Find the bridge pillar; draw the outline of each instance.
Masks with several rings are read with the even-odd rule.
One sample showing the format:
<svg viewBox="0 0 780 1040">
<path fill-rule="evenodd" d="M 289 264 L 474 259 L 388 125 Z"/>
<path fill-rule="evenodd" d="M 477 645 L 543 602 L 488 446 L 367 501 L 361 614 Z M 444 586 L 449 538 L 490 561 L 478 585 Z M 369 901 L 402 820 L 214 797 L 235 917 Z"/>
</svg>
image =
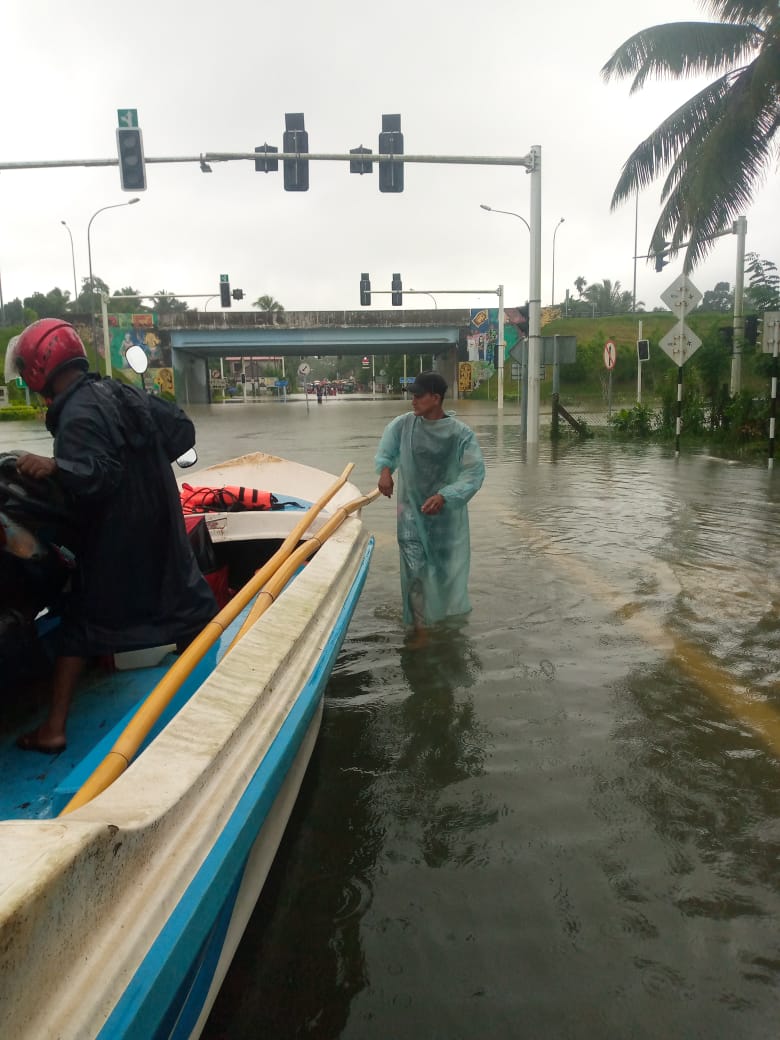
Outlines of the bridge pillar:
<svg viewBox="0 0 780 1040">
<path fill-rule="evenodd" d="M 209 402 L 208 376 L 207 358 L 197 356 L 187 351 L 172 349 L 172 363 L 174 370 L 175 394 L 177 403 L 181 405 L 198 404 L 205 404 Z"/>
<path fill-rule="evenodd" d="M 444 352 L 435 356 L 433 365 L 434 371 L 438 372 L 446 381 L 448 385 L 448 397 L 454 401 L 458 399 L 457 358 L 457 348 L 453 347 L 448 349 Z"/>
</svg>

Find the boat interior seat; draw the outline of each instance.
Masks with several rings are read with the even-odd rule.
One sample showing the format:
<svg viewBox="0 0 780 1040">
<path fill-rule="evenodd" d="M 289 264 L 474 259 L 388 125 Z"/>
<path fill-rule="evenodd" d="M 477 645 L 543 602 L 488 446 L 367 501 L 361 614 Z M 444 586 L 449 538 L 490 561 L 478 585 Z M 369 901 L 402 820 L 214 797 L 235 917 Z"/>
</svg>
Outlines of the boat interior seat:
<svg viewBox="0 0 780 1040">
<path fill-rule="evenodd" d="M 197 664 L 160 715 L 139 749 L 139 755 L 155 738 L 202 684 L 222 657 L 251 609 L 254 598 L 239 614 Z M 53 815 L 58 815 L 74 795 L 84 784 L 108 754 L 138 709 L 137 703 L 123 716 L 55 787 L 52 800 Z M 171 652 L 155 666 L 150 665 L 140 670 L 148 674 L 143 681 L 143 689 L 149 689 L 148 671 L 158 671 L 160 679 L 177 657 Z M 143 654 L 149 651 L 138 651 Z"/>
</svg>

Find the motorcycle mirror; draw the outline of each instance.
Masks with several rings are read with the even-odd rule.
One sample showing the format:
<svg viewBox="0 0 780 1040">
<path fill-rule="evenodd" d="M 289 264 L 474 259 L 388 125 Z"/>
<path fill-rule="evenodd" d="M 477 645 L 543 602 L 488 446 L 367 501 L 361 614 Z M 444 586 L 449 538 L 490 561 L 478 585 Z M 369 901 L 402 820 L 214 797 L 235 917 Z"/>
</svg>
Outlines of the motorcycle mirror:
<svg viewBox="0 0 780 1040">
<path fill-rule="evenodd" d="M 196 449 L 193 447 L 176 459 L 176 464 L 182 468 L 188 468 L 195 464 L 198 458 Z"/>
<path fill-rule="evenodd" d="M 125 355 L 128 364 L 136 374 L 142 374 L 147 370 L 148 364 L 148 358 L 144 350 L 139 345 L 135 344 L 128 348 Z"/>
</svg>

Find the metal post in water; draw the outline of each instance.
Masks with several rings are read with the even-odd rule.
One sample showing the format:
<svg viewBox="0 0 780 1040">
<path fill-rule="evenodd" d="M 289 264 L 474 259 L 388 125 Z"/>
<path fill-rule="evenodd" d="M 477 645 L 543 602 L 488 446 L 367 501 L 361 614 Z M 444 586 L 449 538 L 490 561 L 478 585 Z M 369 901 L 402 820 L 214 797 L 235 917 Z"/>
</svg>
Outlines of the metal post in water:
<svg viewBox="0 0 780 1040">
<path fill-rule="evenodd" d="M 494 358 L 498 374 L 498 383 L 497 406 L 499 411 L 503 411 L 504 407 L 504 361 L 505 355 L 504 332 L 505 323 L 504 308 L 504 289 L 503 285 L 499 285 L 498 290 L 499 303 L 498 318 L 498 342 L 496 348 L 496 358 Z"/>
<path fill-rule="evenodd" d="M 768 470 L 772 470 L 774 465 L 775 437 L 777 402 L 778 374 L 778 356 L 780 349 L 780 312 L 766 312 L 764 319 L 764 337 L 768 335 L 771 327 L 772 333 L 772 359 L 771 399 L 769 433 Z"/>
<path fill-rule="evenodd" d="M 526 443 L 537 445 L 539 438 L 541 316 L 541 146 L 533 146 L 530 150 L 532 164 L 530 170 L 531 182 L 530 193 L 531 197 L 529 303 L 528 356 L 528 403 Z"/>
<path fill-rule="evenodd" d="M 678 366 L 677 396 L 676 435 L 675 442 L 675 456 L 679 458 L 680 452 L 681 415 L 682 409 L 682 395 L 683 373 L 683 366 Z"/>
<path fill-rule="evenodd" d="M 528 403 L 528 341 L 526 338 L 522 351 L 521 374 L 521 393 L 520 432 L 522 441 L 526 441 L 527 427 Z"/>
<path fill-rule="evenodd" d="M 642 385 L 642 363 L 639 354 L 639 349 L 637 346 L 637 403 L 641 405 Z M 638 323 L 638 342 L 642 339 L 643 324 L 641 320 Z"/>
</svg>

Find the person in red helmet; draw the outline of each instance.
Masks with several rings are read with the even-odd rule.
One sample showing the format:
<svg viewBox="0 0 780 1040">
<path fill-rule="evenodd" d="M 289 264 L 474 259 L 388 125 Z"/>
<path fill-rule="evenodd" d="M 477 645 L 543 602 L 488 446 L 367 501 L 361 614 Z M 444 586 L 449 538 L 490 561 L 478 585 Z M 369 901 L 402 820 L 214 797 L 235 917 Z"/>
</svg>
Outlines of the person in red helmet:
<svg viewBox="0 0 780 1040">
<path fill-rule="evenodd" d="M 192 422 L 178 407 L 117 381 L 89 373 L 85 348 L 72 325 L 57 319 L 43 319 L 30 325 L 7 348 L 5 381 L 18 375 L 49 402 L 45 422 L 54 439 L 52 457 L 22 452 L 16 466 L 24 477 L 40 480 L 55 477 L 66 492 L 77 521 L 76 568 L 58 631 L 49 713 L 42 725 L 17 740 L 20 749 L 57 753 L 66 747 L 66 725 L 72 694 L 88 657 L 170 643 L 187 643 L 218 612 L 212 592 L 200 572 L 185 531 L 178 489 L 170 463 L 194 445 L 195 433 Z"/>
</svg>

